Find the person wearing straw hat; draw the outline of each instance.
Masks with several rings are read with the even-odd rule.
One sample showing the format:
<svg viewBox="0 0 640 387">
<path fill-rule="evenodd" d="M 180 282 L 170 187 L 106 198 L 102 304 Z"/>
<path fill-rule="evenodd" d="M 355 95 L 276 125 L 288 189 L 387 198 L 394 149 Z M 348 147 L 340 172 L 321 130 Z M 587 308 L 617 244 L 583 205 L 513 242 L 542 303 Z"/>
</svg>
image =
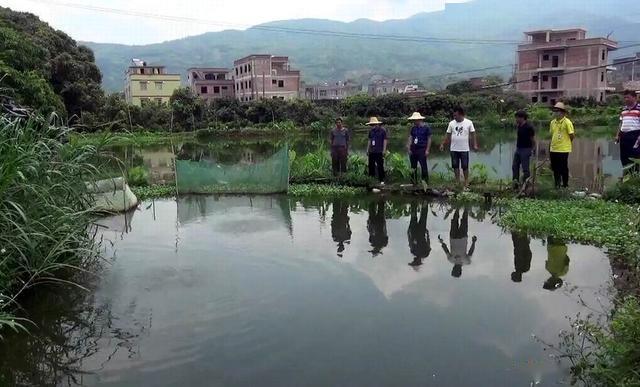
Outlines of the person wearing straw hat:
<svg viewBox="0 0 640 387">
<path fill-rule="evenodd" d="M 371 127 L 368 137 L 367 156 L 368 154 L 368 175 L 371 177 L 376 177 L 376 172 L 380 185 L 384 185 L 385 174 L 384 165 L 384 156 L 387 150 L 388 140 L 386 130 L 381 126 L 382 122 L 376 117 L 371 117 L 369 121 L 366 125 Z"/>
<path fill-rule="evenodd" d="M 410 163 L 412 171 L 412 180 L 413 184 L 417 184 L 417 167 L 420 163 L 422 181 L 424 185 L 428 184 L 429 178 L 427 163 L 427 158 L 429 154 L 432 140 L 431 137 L 432 131 L 428 124 L 424 122 L 425 118 L 419 112 L 415 112 L 407 119 L 413 123 L 413 125 L 408 138 L 407 146 L 407 150 L 410 156 Z"/>
<path fill-rule="evenodd" d="M 568 187 L 569 176 L 568 159 L 569 155 L 572 151 L 572 143 L 575 137 L 575 132 L 573 124 L 567 117 L 567 109 L 564 103 L 558 102 L 552 107 L 554 118 L 550 124 L 551 143 L 550 146 L 550 158 L 551 168 L 554 175 L 555 187 L 560 189 L 561 183 L 564 188 Z"/>
</svg>

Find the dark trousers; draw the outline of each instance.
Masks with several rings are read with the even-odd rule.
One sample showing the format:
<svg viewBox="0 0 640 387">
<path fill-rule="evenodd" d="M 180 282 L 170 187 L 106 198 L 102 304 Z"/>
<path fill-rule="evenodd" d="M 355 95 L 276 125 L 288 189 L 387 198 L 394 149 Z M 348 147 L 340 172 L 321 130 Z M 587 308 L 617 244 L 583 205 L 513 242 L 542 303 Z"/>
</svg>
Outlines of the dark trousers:
<svg viewBox="0 0 640 387">
<path fill-rule="evenodd" d="M 640 158 L 640 149 L 634 148 L 634 146 L 640 135 L 640 131 L 633 131 L 631 132 L 625 132 L 621 133 L 620 140 L 620 154 L 622 166 L 625 167 L 634 163 L 630 158 Z M 638 171 L 638 166 L 636 165 L 632 170 Z"/>
<path fill-rule="evenodd" d="M 377 171 L 377 176 L 380 182 L 383 182 L 385 178 L 384 161 L 384 157 L 382 153 L 369 153 L 368 158 L 368 175 L 371 177 L 376 177 L 376 173 Z"/>
<path fill-rule="evenodd" d="M 345 173 L 347 169 L 347 159 L 348 155 L 347 148 L 342 146 L 332 147 L 331 155 L 332 157 L 332 171 L 334 176 L 339 175 L 337 174 Z"/>
<path fill-rule="evenodd" d="M 550 152 L 550 158 L 551 168 L 553 172 L 554 176 L 555 186 L 560 188 L 561 182 L 563 187 L 568 187 L 569 175 L 568 162 L 569 152 Z"/>
<path fill-rule="evenodd" d="M 410 162 L 411 168 L 413 172 L 412 178 L 414 183 L 417 183 L 417 167 L 419 163 L 420 165 L 422 181 L 423 180 L 428 183 L 429 179 L 429 176 L 427 164 L 427 158 L 423 150 L 419 152 L 410 154 Z"/>
<path fill-rule="evenodd" d="M 522 167 L 523 177 L 523 181 L 526 181 L 530 176 L 530 161 L 532 153 L 532 148 L 517 148 L 514 154 L 513 162 L 512 166 L 513 178 L 514 181 L 520 181 L 520 170 Z"/>
</svg>

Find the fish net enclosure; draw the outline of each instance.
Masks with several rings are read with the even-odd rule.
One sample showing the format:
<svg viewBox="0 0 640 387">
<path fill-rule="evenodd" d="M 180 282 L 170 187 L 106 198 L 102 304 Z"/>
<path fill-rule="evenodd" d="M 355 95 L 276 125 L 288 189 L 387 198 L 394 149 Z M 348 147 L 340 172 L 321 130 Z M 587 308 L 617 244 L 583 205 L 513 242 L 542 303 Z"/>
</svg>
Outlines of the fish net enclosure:
<svg viewBox="0 0 640 387">
<path fill-rule="evenodd" d="M 270 157 L 258 162 L 248 162 L 231 165 L 223 165 L 211 160 L 201 160 L 181 159 L 180 154 L 175 162 L 176 182 L 178 194 L 187 194 L 191 193 L 200 194 L 216 193 L 251 194 L 265 194 L 287 192 L 289 181 L 289 155 L 288 146 L 285 145 Z"/>
</svg>

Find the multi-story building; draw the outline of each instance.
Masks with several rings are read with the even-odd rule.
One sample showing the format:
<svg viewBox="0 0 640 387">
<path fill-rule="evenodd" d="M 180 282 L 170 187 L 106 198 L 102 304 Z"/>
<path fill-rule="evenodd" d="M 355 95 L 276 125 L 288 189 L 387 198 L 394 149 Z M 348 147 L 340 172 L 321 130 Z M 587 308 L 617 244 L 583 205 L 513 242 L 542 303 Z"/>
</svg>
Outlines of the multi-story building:
<svg viewBox="0 0 640 387">
<path fill-rule="evenodd" d="M 634 56 L 615 59 L 613 61 L 613 66 L 614 70 L 611 74 L 610 79 L 610 83 L 619 90 L 627 89 L 640 90 L 640 53 L 636 53 Z"/>
<path fill-rule="evenodd" d="M 362 85 L 349 81 L 339 81 L 335 82 L 331 82 L 308 85 L 304 85 L 304 98 L 311 100 L 337 100 L 346 98 L 357 94 L 362 91 Z"/>
<path fill-rule="evenodd" d="M 417 89 L 417 86 L 412 84 L 410 81 L 398 79 L 388 79 L 379 79 L 374 81 L 368 85 L 368 94 L 375 97 L 380 96 L 391 94 L 401 94 L 409 91 L 413 91 Z"/>
<path fill-rule="evenodd" d="M 264 98 L 283 99 L 291 99 L 299 97 L 300 81 L 300 71 L 290 69 L 289 59 L 285 56 L 276 56 L 268 55 L 251 55 L 234 61 L 233 77 L 235 86 L 235 95 L 238 100 L 243 101 L 250 101 Z"/>
<path fill-rule="evenodd" d="M 586 38 L 587 31 L 583 29 L 569 29 L 565 30 L 545 30 L 526 32 L 526 43 L 519 45 L 517 52 L 516 90 L 526 95 L 532 102 L 553 103 L 564 98 L 581 97 L 592 97 L 598 101 L 605 101 L 607 92 L 613 90 L 607 83 L 607 65 L 610 51 L 617 49 L 617 43 L 607 38 Z"/>
<path fill-rule="evenodd" d="M 235 95 L 234 91 L 235 87 L 230 71 L 226 68 L 189 68 L 187 71 L 187 78 L 189 86 L 193 92 L 208 102 L 214 99 L 227 98 L 233 98 Z"/>
<path fill-rule="evenodd" d="M 179 74 L 168 74 L 164 66 L 150 65 L 143 61 L 138 59 L 132 59 L 132 64 L 127 70 L 125 76 L 125 86 L 124 88 L 125 100 L 129 103 L 139 106 L 147 102 L 168 103 L 173 92 L 181 86 L 181 79 Z"/>
</svg>

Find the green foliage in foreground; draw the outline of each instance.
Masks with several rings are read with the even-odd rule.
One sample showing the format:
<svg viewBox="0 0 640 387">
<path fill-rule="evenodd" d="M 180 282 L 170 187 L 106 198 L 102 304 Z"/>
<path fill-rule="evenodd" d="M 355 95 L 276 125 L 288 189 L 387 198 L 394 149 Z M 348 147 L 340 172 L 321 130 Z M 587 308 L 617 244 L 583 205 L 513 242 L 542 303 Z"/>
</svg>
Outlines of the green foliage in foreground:
<svg viewBox="0 0 640 387">
<path fill-rule="evenodd" d="M 350 197 L 362 195 L 366 193 L 366 189 L 340 185 L 332 185 L 310 184 L 294 184 L 289 187 L 289 194 L 298 197 L 312 196 L 321 197 L 331 197 L 335 196 L 344 197 Z"/>
<path fill-rule="evenodd" d="M 633 176 L 623 182 L 619 182 L 605 193 L 605 199 L 612 201 L 616 201 L 629 204 L 640 203 L 640 176 Z"/>
<path fill-rule="evenodd" d="M 508 209 L 505 215 L 500 218 L 500 224 L 510 229 L 527 232 L 534 235 L 545 236 L 552 235 L 561 239 L 592 244 L 606 247 L 610 253 L 627 258 L 631 262 L 638 263 L 640 256 L 640 238 L 638 233 L 640 225 L 638 220 L 639 210 L 627 205 L 597 200 L 569 200 L 551 201 L 524 199 L 522 200 L 512 200 L 507 202 Z"/>
<path fill-rule="evenodd" d="M 97 170 L 90 162 L 98 152 L 94 146 L 70 147 L 62 145 L 68 130 L 36 118 L 25 120 L 3 116 L 0 120 L 0 231 L 0 315 L 10 314 L 16 306 L 16 298 L 24 291 L 41 283 L 69 283 L 67 275 L 78 270 L 84 270 L 96 257 L 93 238 L 89 232 L 92 219 L 90 212 L 92 201 L 85 184 Z M 0 326 L 16 327 L 16 320 L 1 317 Z"/>
<path fill-rule="evenodd" d="M 175 185 L 152 185 L 150 186 L 132 186 L 131 188 L 133 192 L 139 200 L 145 200 L 155 198 L 172 197 L 176 197 L 176 189 Z"/>
<path fill-rule="evenodd" d="M 574 321 L 570 330 L 561 334 L 561 343 L 558 349 L 562 357 L 569 359 L 572 364 L 572 372 L 575 382 L 579 381 L 588 386 L 640 386 L 640 304 L 636 297 L 627 297 L 618 305 L 610 319 L 596 319 L 592 316 L 588 318 L 579 318 Z"/>
</svg>

